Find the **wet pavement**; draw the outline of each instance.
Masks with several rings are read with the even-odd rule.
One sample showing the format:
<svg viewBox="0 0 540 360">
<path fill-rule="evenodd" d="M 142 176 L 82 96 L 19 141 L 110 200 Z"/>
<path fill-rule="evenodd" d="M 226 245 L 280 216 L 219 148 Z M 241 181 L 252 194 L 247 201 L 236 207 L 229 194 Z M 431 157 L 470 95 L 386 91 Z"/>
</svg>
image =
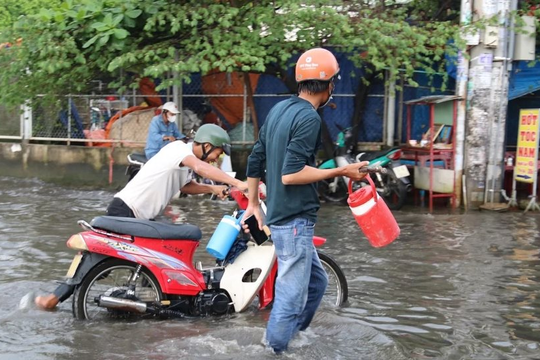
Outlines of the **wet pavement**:
<svg viewBox="0 0 540 360">
<path fill-rule="evenodd" d="M 319 311 L 311 327 L 291 344 L 291 350 L 281 358 L 302 359 L 540 359 L 540 216 L 536 214 L 479 212 L 431 215 L 410 207 L 394 213 L 402 231 L 400 238 L 388 247 L 377 249 L 371 247 L 360 231 L 346 206 L 323 205 L 315 233 L 329 239 L 323 249 L 341 265 L 349 283 L 349 302 L 341 308 L 325 308 Z M 80 230 L 76 222 L 103 214 L 114 193 L 63 188 L 37 180 L 0 177 L 0 332 L 0 359 L 207 359 L 271 359 L 277 357 L 264 349 L 261 342 L 269 312 L 252 308 L 241 314 L 185 320 L 102 321 L 98 322 L 74 320 L 71 313 L 71 300 L 67 300 L 54 312 L 18 308 L 20 298 L 29 291 L 44 292 L 55 289 L 54 281 L 62 278 L 74 254 L 65 244 L 70 235 Z M 192 197 L 176 201 L 166 210 L 166 216 L 177 222 L 187 222 L 201 226 L 203 237 L 195 259 L 211 265 L 212 259 L 203 249 L 221 217 L 234 209 L 234 203 L 204 200 Z"/>
</svg>

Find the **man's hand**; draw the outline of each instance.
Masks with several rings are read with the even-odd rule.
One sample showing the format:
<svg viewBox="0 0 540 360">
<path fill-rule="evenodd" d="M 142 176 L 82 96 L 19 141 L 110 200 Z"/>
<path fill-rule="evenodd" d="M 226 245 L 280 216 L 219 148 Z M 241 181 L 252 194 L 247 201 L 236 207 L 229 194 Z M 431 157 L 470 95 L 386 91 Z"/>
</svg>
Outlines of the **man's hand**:
<svg viewBox="0 0 540 360">
<path fill-rule="evenodd" d="M 172 136 L 163 136 L 163 140 L 166 141 L 171 141 L 171 142 L 176 140 L 176 138 Z"/>
<path fill-rule="evenodd" d="M 243 217 L 241 223 L 245 233 L 249 233 L 250 232 L 247 224 L 245 224 L 245 220 L 254 215 L 257 220 L 259 229 L 263 231 L 263 225 L 262 216 L 260 212 L 260 207 L 258 204 L 255 206 L 250 203 L 243 214 Z"/>
<path fill-rule="evenodd" d="M 248 187 L 248 186 L 247 182 L 245 182 L 239 181 L 238 183 L 234 185 L 234 186 L 240 190 L 245 193 L 247 193 Z"/>
<path fill-rule="evenodd" d="M 366 175 L 366 173 L 361 173 L 360 174 L 359 169 L 363 167 L 368 166 L 369 162 L 367 161 L 362 161 L 362 162 L 350 164 L 343 167 L 342 168 L 342 176 L 348 177 L 354 181 L 358 181 L 363 179 Z"/>
<path fill-rule="evenodd" d="M 217 196 L 222 200 L 228 199 L 227 198 L 229 194 L 229 187 L 225 185 L 212 185 L 212 194 L 213 194 Z"/>
</svg>

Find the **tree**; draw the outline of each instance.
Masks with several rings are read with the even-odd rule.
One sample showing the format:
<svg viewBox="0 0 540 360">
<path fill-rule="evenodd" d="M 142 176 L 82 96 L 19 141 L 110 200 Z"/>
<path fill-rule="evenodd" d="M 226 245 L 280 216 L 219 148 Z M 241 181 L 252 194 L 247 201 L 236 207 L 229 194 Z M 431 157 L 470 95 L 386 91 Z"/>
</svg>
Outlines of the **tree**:
<svg viewBox="0 0 540 360">
<path fill-rule="evenodd" d="M 41 8 L 54 6 L 58 6 L 61 2 L 58 0 L 27 0 L 23 1 L 17 0 L 0 0 L 0 42 L 4 42 L 2 35 L 2 29 L 10 27 L 20 17 L 25 15 L 37 13 Z"/>
<path fill-rule="evenodd" d="M 112 0 L 68 0 L 60 4 L 51 2 L 51 6 L 14 21 L 3 36 L 11 39 L 22 38 L 22 44 L 0 52 L 0 102 L 15 104 L 41 93 L 60 94 L 85 91 L 90 81 L 107 73 L 118 79 L 113 85 L 121 89 L 137 83 L 138 77 L 146 76 L 162 79 L 162 88 L 187 79 L 191 73 L 206 73 L 212 70 L 252 72 L 272 71 L 283 74 L 283 70 L 294 53 L 316 46 L 334 46 L 349 54 L 357 67 L 368 63 L 376 72 L 387 68 L 393 78 L 400 73 L 414 86 L 413 71 L 418 68 L 433 73 L 437 70 L 433 64 L 443 65 L 445 52 L 454 50 L 447 46 L 449 39 L 459 39 L 459 28 L 452 16 L 456 10 L 456 1 L 411 1 L 405 4 L 396 1 L 296 0 L 261 0 L 257 1 L 237 0 L 178 0 L 174 1 Z M 130 79 L 120 78 L 120 69 L 137 75 Z M 429 21 L 435 14 L 440 21 Z M 177 73 L 179 77 L 171 77 L 170 73 Z"/>
</svg>

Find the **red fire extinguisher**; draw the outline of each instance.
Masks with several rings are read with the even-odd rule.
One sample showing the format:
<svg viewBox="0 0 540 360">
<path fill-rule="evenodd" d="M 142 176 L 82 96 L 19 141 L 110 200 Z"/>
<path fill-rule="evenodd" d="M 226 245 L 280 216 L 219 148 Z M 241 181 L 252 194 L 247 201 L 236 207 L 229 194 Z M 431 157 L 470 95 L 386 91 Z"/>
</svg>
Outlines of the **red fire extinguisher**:
<svg viewBox="0 0 540 360">
<path fill-rule="evenodd" d="M 347 201 L 355 219 L 372 246 L 377 247 L 383 247 L 393 242 L 400 235 L 400 229 L 393 215 L 383 199 L 381 199 L 372 180 L 368 174 L 366 178 L 371 186 L 362 187 L 353 193 L 352 190 L 352 180 L 350 180 L 348 186 L 349 196 Z"/>
</svg>

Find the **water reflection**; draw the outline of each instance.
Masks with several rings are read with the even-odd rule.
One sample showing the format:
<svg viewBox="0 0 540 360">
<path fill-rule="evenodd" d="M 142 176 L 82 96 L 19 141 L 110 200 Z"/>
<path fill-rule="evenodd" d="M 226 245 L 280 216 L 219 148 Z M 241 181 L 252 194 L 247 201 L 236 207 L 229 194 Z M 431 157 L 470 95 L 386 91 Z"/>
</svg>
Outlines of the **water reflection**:
<svg viewBox="0 0 540 360">
<path fill-rule="evenodd" d="M 538 223 L 528 218 L 524 218 L 515 224 L 512 233 L 513 246 L 503 250 L 503 257 L 510 261 L 506 269 L 508 273 L 497 278 L 500 283 L 501 292 L 499 296 L 501 304 L 508 305 L 508 309 L 502 315 L 509 329 L 510 340 L 524 339 L 536 342 L 540 342 L 540 301 L 538 297 L 538 284 L 540 280 L 540 250 L 538 246 L 540 236 L 538 232 Z"/>
<path fill-rule="evenodd" d="M 345 271 L 349 285 L 349 303 L 344 308 L 323 310 L 318 313 L 312 327 L 293 342 L 291 350 L 284 359 L 529 359 L 537 357 L 540 334 L 540 263 L 539 218 L 536 214 L 471 212 L 464 215 L 429 215 L 408 210 L 395 213 L 402 232 L 400 239 L 384 249 L 372 248 L 360 232 L 347 206 L 322 206 L 316 234 L 329 238 L 322 251 L 334 257 Z M 92 323 L 72 320 L 70 301 L 62 304 L 57 312 L 46 313 L 35 310 L 21 311 L 17 309 L 19 298 L 31 289 L 41 292 L 55 288 L 53 281 L 64 275 L 74 253 L 64 245 L 70 235 L 78 231 L 77 219 L 88 220 L 103 213 L 113 193 L 104 191 L 86 191 L 62 188 L 32 179 L 0 178 L 0 304 L 0 358 L 63 359 L 130 359 L 134 358 L 157 359 L 180 358 L 199 359 L 275 359 L 260 344 L 269 312 L 253 309 L 224 317 L 167 321 L 111 322 Z M 195 258 L 208 265 L 213 260 L 203 249 L 222 216 L 235 208 L 232 203 L 187 198 L 173 203 L 164 214 L 170 221 L 194 223 L 201 227 L 204 236 Z"/>
</svg>

